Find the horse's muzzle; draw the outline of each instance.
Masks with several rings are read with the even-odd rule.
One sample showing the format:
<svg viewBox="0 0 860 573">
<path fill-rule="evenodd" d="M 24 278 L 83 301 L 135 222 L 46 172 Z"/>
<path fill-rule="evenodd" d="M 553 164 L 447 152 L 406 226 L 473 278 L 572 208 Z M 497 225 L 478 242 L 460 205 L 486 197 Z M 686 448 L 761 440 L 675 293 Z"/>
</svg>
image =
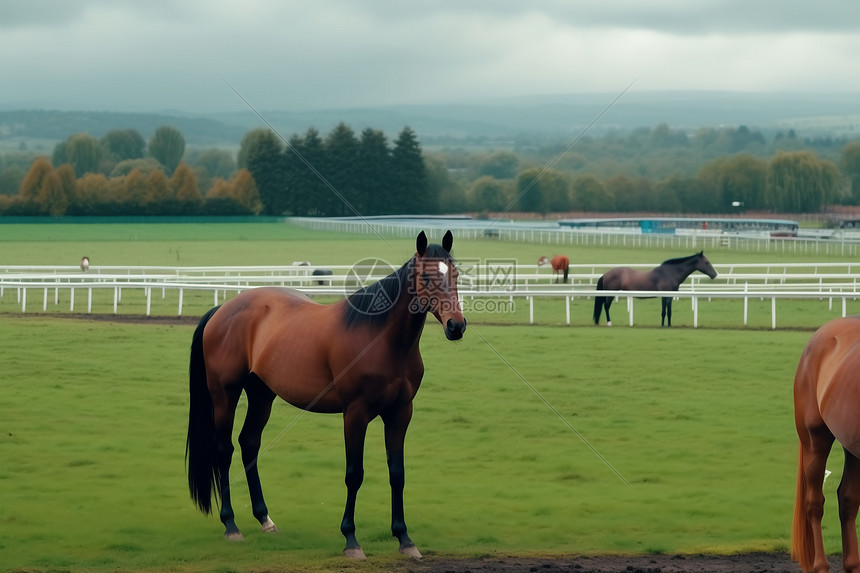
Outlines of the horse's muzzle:
<svg viewBox="0 0 860 573">
<path fill-rule="evenodd" d="M 445 325 L 445 334 L 449 341 L 460 340 L 463 336 L 466 329 L 466 320 L 464 316 L 462 322 L 452 319 L 448 319 Z"/>
</svg>

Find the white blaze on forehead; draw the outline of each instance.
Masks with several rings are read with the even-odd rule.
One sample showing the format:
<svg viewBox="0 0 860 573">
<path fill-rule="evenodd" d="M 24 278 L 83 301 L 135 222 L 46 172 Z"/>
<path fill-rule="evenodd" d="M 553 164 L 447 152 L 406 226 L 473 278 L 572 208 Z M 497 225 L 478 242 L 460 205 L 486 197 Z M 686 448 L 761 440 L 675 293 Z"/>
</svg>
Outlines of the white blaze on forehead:
<svg viewBox="0 0 860 573">
<path fill-rule="evenodd" d="M 439 264 L 439 272 L 445 276 L 448 272 L 448 265 L 441 261 L 437 264 Z"/>
</svg>

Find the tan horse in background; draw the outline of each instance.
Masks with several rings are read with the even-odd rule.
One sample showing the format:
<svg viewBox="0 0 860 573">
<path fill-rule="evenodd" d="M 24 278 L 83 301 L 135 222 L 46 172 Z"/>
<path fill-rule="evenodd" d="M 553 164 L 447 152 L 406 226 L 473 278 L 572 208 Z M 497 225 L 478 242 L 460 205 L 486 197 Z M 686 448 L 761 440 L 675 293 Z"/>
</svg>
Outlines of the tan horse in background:
<svg viewBox="0 0 860 573">
<path fill-rule="evenodd" d="M 797 486 L 793 525 L 791 554 L 805 572 L 821 573 L 829 570 L 822 534 L 822 519 L 824 511 L 823 486 L 826 462 L 835 439 L 842 445 L 845 457 L 843 475 L 837 491 L 842 541 L 844 571 L 851 573 L 860 573 L 860 556 L 855 522 L 860 502 L 860 399 L 860 316 L 832 320 L 820 328 L 812 337 L 803 352 L 795 375 L 794 388 L 795 423 L 800 443 L 799 449 Z"/>
</svg>

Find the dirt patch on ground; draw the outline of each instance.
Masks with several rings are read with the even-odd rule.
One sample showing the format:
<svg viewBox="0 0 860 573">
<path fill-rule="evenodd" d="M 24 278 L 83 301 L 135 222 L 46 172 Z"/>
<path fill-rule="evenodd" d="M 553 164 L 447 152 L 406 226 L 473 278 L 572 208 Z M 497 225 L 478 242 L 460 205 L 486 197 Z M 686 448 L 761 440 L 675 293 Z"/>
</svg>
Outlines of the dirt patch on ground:
<svg viewBox="0 0 860 573">
<path fill-rule="evenodd" d="M 455 559 L 442 557 L 428 556 L 421 560 L 405 563 L 398 571 L 402 573 L 614 573 L 742 573 L 750 572 L 799 573 L 800 567 L 786 553 L 750 553 L 735 555 L 646 555 L 624 556 L 577 556 L 566 558 L 491 557 L 472 559 Z M 841 556 L 830 557 L 832 572 L 842 571 Z"/>
<path fill-rule="evenodd" d="M 199 323 L 201 316 L 152 316 L 125 314 L 109 314 L 75 313 L 3 313 L 2 316 L 26 319 L 42 319 L 49 318 L 79 320 L 134 324 L 190 325 L 195 325 Z"/>
</svg>

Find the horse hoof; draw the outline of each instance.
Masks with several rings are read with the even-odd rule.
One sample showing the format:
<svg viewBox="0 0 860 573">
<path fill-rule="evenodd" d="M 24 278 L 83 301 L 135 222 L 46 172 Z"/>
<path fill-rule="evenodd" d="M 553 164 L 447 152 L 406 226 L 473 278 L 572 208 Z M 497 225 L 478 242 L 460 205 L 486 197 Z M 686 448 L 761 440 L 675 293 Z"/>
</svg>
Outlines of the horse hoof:
<svg viewBox="0 0 860 573">
<path fill-rule="evenodd" d="M 235 532 L 225 533 L 225 539 L 230 542 L 236 542 L 243 541 L 244 538 L 242 533 L 238 531 Z"/>
<path fill-rule="evenodd" d="M 402 554 L 415 559 L 421 559 L 422 557 L 415 544 L 404 547 L 400 547 L 399 552 Z"/>
<path fill-rule="evenodd" d="M 612 322 L 610 320 L 608 323 L 607 321 L 607 326 L 610 327 L 612 326 Z"/>
<path fill-rule="evenodd" d="M 268 533 L 278 533 L 279 530 L 272 520 L 268 516 L 265 523 L 262 526 L 262 531 Z"/>
<path fill-rule="evenodd" d="M 367 560 L 366 556 L 363 551 L 359 546 L 355 548 L 345 548 L 343 552 L 346 557 L 350 559 L 359 560 Z"/>
</svg>

